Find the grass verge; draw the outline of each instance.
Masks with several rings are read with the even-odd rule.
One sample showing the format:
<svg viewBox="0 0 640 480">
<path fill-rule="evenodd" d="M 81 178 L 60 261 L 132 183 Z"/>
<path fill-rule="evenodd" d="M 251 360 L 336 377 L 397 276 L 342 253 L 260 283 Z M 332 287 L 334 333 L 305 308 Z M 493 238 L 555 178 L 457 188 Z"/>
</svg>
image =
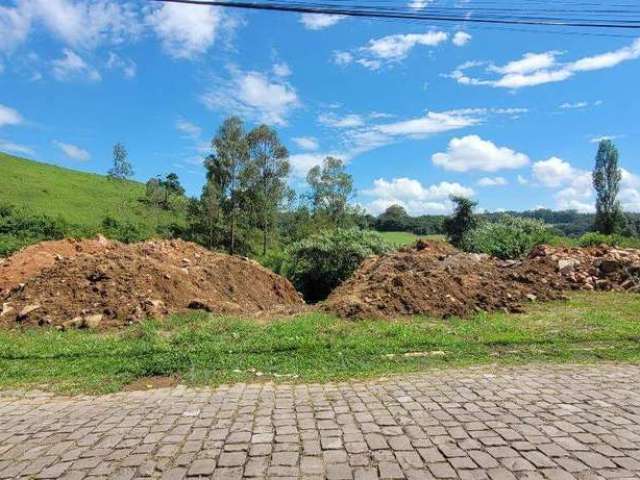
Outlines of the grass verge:
<svg viewBox="0 0 640 480">
<path fill-rule="evenodd" d="M 62 393 L 104 393 L 118 391 L 131 382 L 151 376 L 173 376 L 190 385 L 204 385 L 257 380 L 316 381 L 339 380 L 418 371 L 426 369 L 494 363 L 503 364 L 531 362 L 640 361 L 640 324 L 637 320 L 640 303 L 639 295 L 612 293 L 572 294 L 568 301 L 532 305 L 524 315 L 480 314 L 469 319 L 438 320 L 418 317 L 406 320 L 351 322 L 316 313 L 260 324 L 252 320 L 201 315 L 175 316 L 163 321 L 150 320 L 123 331 L 103 333 L 81 331 L 61 332 L 50 330 L 0 331 L 0 388 L 43 388 Z"/>
</svg>

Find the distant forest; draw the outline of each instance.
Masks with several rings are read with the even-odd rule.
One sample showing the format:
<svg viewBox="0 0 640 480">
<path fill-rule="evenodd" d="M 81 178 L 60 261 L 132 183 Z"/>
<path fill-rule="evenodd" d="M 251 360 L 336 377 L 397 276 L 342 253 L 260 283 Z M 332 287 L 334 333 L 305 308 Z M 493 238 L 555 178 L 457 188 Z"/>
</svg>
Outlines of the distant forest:
<svg viewBox="0 0 640 480">
<path fill-rule="evenodd" d="M 477 218 L 492 221 L 504 215 L 509 215 L 521 217 L 538 219 L 553 227 L 559 234 L 570 237 L 577 237 L 594 230 L 595 215 L 577 212 L 573 210 L 557 211 L 546 209 L 539 209 L 521 212 L 511 211 L 504 212 L 479 214 Z M 420 235 L 443 234 L 443 221 L 446 217 L 442 215 L 426 215 L 414 217 L 408 215 L 402 207 L 392 206 L 377 217 L 370 217 L 369 224 L 378 231 L 405 231 Z M 640 213 L 625 213 L 626 220 L 625 235 L 640 236 Z"/>
</svg>

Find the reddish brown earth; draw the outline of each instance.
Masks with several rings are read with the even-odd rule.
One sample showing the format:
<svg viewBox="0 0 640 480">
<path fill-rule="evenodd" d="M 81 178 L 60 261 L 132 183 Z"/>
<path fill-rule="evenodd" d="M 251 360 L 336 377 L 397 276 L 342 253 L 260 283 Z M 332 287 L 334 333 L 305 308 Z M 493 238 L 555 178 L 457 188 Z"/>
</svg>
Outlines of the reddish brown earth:
<svg viewBox="0 0 640 480">
<path fill-rule="evenodd" d="M 82 253 L 90 254 L 103 251 L 114 244 L 100 235 L 96 238 L 83 240 L 67 239 L 56 241 L 46 241 L 27 247 L 8 258 L 0 260 L 0 298 L 6 295 L 9 291 L 37 275 L 45 269 L 54 265 L 56 261 L 64 257 L 72 257 Z"/>
<path fill-rule="evenodd" d="M 195 244 L 178 240 L 152 241 L 129 245 L 98 238 L 94 240 L 46 242 L 27 248 L 0 263 L 0 326 L 51 325 L 63 328 L 98 328 L 121 327 L 151 316 L 160 318 L 173 313 L 198 310 L 221 314 L 232 314 L 270 317 L 274 314 L 295 313 L 304 310 L 304 302 L 290 282 L 248 259 L 209 251 Z M 352 277 L 337 288 L 320 308 L 347 318 L 385 318 L 421 314 L 439 317 L 466 316 L 481 311 L 521 312 L 527 302 L 560 299 L 566 290 L 623 290 L 640 292 L 640 251 L 600 247 L 585 249 L 567 249 L 542 246 L 535 249 L 528 258 L 517 261 L 502 261 L 485 255 L 461 253 L 444 242 L 420 242 L 416 246 L 366 260 Z"/>
<path fill-rule="evenodd" d="M 0 298 L 0 305 L 4 304 L 0 318 L 0 324 L 6 326 L 41 324 L 70 327 L 104 328 L 125 325 L 152 316 L 162 317 L 168 314 L 190 310 L 200 310 L 222 314 L 250 314 L 294 310 L 305 304 L 301 297 L 288 280 L 279 276 L 246 258 L 211 252 L 195 244 L 178 240 L 166 240 L 127 245 L 110 241 L 98 252 L 88 253 L 83 242 L 76 243 L 74 249 L 66 249 L 67 256 L 60 256 L 55 251 L 52 262 L 50 256 L 33 256 L 34 264 L 30 264 L 26 250 L 8 259 L 3 271 L 13 272 L 9 281 L 22 283 Z M 51 252 L 50 244 L 45 251 Z"/>
<path fill-rule="evenodd" d="M 346 318 L 391 318 L 400 316 L 421 314 L 439 317 L 466 316 L 481 311 L 521 312 L 527 302 L 560 299 L 566 290 L 640 290 L 640 251 L 601 247 L 589 249 L 567 249 L 539 247 L 526 259 L 519 261 L 503 261 L 483 255 L 463 253 L 441 244 L 427 242 L 411 248 L 366 260 L 352 277 L 337 288 L 321 308 Z"/>
</svg>

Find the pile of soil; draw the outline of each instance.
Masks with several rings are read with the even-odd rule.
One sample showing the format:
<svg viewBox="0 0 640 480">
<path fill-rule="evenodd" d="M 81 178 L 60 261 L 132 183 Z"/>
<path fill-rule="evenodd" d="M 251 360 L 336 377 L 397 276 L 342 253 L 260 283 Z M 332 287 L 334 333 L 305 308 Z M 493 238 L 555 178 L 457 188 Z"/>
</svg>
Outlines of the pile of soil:
<svg viewBox="0 0 640 480">
<path fill-rule="evenodd" d="M 305 303 L 290 282 L 248 259 L 209 251 L 195 244 L 178 240 L 166 240 L 127 245 L 116 242 L 107 242 L 95 251 L 87 251 L 83 242 L 79 247 L 68 251 L 66 256 L 54 253 L 53 262 L 36 260 L 37 265 L 29 266 L 25 256 L 26 250 L 7 260 L 6 270 L 14 271 L 13 265 L 22 265 L 22 272 L 37 272 L 30 276 L 26 273 L 21 277 L 13 276 L 21 285 L 15 286 L 0 299 L 0 325 L 11 326 L 18 324 L 56 325 L 65 328 L 80 327 L 103 328 L 126 325 L 149 316 L 161 317 L 173 313 L 189 310 L 202 310 L 219 314 L 256 314 L 262 312 L 300 308 Z"/>
<path fill-rule="evenodd" d="M 640 251 L 601 247 L 590 249 L 561 249 L 541 247 L 532 252 L 531 257 L 518 261 L 502 261 L 486 255 L 463 253 L 437 243 L 422 243 L 413 248 L 367 259 L 352 277 L 337 288 L 321 307 L 344 318 L 392 318 L 400 316 L 422 314 L 438 317 L 465 316 L 481 311 L 522 312 L 525 302 L 561 299 L 565 290 L 627 290 L 638 291 L 640 283 Z"/>
<path fill-rule="evenodd" d="M 82 240 L 68 239 L 53 241 L 45 241 L 27 247 L 7 258 L 0 260 L 0 298 L 4 297 L 12 290 L 56 263 L 56 261 L 66 257 L 72 257 L 82 253 L 92 254 L 104 251 L 114 244 L 102 236 L 98 236 L 94 239 L 86 239 Z"/>
</svg>

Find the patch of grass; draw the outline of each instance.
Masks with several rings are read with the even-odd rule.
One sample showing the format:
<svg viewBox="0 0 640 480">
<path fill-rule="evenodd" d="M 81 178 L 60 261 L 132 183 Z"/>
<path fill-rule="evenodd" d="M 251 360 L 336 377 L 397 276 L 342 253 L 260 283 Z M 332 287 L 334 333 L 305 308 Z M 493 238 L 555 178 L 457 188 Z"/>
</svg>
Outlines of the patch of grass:
<svg viewBox="0 0 640 480">
<path fill-rule="evenodd" d="M 43 214 L 56 218 L 61 218 L 70 224 L 82 227 L 98 227 L 105 217 L 111 217 L 122 223 L 129 223 L 139 225 L 151 232 L 155 232 L 158 225 L 165 225 L 173 222 L 184 224 L 184 214 L 150 207 L 139 200 L 145 196 L 145 184 L 132 181 L 113 181 L 105 176 L 77 171 L 24 159 L 6 154 L 0 152 L 0 203 L 9 204 L 36 215 Z"/>
<path fill-rule="evenodd" d="M 469 319 L 440 320 L 420 317 L 405 320 L 352 322 L 317 313 L 312 313 L 262 324 L 248 319 L 217 317 L 201 314 L 175 316 L 163 321 L 148 321 L 119 332 L 100 333 L 81 331 L 30 330 L 0 332 L 0 388 L 35 387 L 68 393 L 102 393 L 115 391 L 140 378 L 156 376 L 173 376 L 190 385 L 206 385 L 263 379 L 294 381 L 327 381 L 487 363 L 570 362 L 605 360 L 640 362 L 640 323 L 636 320 L 640 305 L 640 296 L 620 293 L 582 293 L 571 295 L 569 301 L 530 305 L 526 314 L 480 314 Z"/>
<path fill-rule="evenodd" d="M 392 245 L 401 247 L 402 246 L 409 245 L 414 243 L 420 238 L 427 240 L 440 240 L 444 241 L 445 237 L 442 235 L 435 235 L 419 236 L 413 233 L 409 232 L 379 232 L 383 237 L 386 242 Z"/>
</svg>

